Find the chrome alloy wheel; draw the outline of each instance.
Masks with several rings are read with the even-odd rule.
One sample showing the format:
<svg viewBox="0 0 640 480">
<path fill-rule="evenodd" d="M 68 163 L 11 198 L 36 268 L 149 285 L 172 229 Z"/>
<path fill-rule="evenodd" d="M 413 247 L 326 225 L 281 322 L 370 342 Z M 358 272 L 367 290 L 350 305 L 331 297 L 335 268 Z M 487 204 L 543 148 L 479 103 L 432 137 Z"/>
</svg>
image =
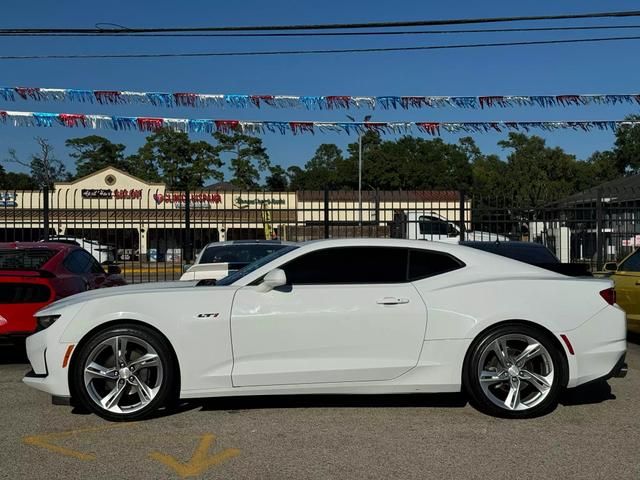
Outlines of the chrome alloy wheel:
<svg viewBox="0 0 640 480">
<path fill-rule="evenodd" d="M 145 407 L 156 397 L 164 379 L 162 365 L 158 352 L 147 342 L 138 337 L 127 335 L 121 335 L 104 340 L 91 350 L 84 365 L 84 385 L 89 396 L 100 408 L 113 413 L 126 414 L 135 412 Z"/>
<path fill-rule="evenodd" d="M 521 334 L 506 334 L 495 339 L 484 348 L 481 354 L 477 372 L 482 390 L 488 399 L 497 406 L 504 409 L 514 411 L 521 411 L 530 409 L 538 405 L 545 400 L 551 390 L 554 379 L 554 365 L 551 356 L 545 347 L 537 340 L 529 336 Z"/>
</svg>

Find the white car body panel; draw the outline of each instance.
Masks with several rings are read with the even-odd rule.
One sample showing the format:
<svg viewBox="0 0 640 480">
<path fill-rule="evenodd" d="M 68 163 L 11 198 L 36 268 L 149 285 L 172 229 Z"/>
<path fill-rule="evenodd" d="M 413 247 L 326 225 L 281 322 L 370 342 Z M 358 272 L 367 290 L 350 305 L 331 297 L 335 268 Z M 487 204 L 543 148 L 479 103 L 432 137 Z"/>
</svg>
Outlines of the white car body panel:
<svg viewBox="0 0 640 480">
<path fill-rule="evenodd" d="M 266 293 L 257 291 L 256 287 L 244 287 L 237 292 L 232 312 L 232 332 L 234 355 L 233 386 L 246 386 L 390 380 L 403 374 L 417 364 L 426 328 L 426 308 L 420 296 L 411 284 L 382 285 L 309 285 L 293 286 L 287 293 L 275 290 Z M 404 303 L 382 305 L 386 298 L 399 300 Z"/>
<path fill-rule="evenodd" d="M 463 360 L 474 338 L 491 325 L 510 320 L 525 320 L 551 331 L 568 360 L 570 388 L 608 374 L 626 350 L 626 324 L 624 311 L 607 304 L 597 292 L 613 286 L 610 280 L 575 279 L 467 247 L 442 243 L 402 240 L 354 239 L 311 242 L 287 253 L 238 280 L 231 286 L 196 286 L 196 282 L 136 285 L 88 292 L 56 302 L 40 311 L 37 315 L 62 315 L 52 326 L 27 338 L 27 352 L 34 372 L 45 377 L 25 377 L 25 383 L 56 396 L 69 396 L 68 369 L 61 366 L 68 345 L 77 345 L 90 331 L 106 323 L 130 320 L 145 323 L 162 332 L 175 351 L 180 370 L 182 397 L 304 393 L 380 393 L 460 391 Z M 448 252 L 466 264 L 464 268 L 410 283 L 389 285 L 293 286 L 291 292 L 276 290 L 261 293 L 253 284 L 274 268 L 315 249 L 345 246 L 387 246 Z M 377 305 L 377 300 L 388 296 L 410 300 L 393 306 Z M 571 355 L 559 335 L 566 334 L 576 351 Z"/>
</svg>

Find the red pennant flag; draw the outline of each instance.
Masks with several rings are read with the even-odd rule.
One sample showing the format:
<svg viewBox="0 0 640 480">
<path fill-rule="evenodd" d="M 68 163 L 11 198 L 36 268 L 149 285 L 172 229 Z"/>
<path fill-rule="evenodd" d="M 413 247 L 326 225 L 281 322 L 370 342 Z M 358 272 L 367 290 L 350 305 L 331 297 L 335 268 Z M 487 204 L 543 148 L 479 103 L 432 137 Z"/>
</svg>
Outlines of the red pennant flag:
<svg viewBox="0 0 640 480">
<path fill-rule="evenodd" d="M 82 114 L 59 114 L 58 117 L 62 124 L 68 127 L 74 127 L 80 125 L 85 126 L 86 116 Z"/>
<path fill-rule="evenodd" d="M 163 127 L 164 122 L 162 118 L 150 118 L 138 117 L 136 120 L 138 127 L 139 131 L 156 131 Z"/>
<path fill-rule="evenodd" d="M 229 133 L 233 132 L 238 131 L 240 126 L 239 121 L 235 120 L 216 120 L 215 123 L 217 130 L 224 133 Z"/>
</svg>

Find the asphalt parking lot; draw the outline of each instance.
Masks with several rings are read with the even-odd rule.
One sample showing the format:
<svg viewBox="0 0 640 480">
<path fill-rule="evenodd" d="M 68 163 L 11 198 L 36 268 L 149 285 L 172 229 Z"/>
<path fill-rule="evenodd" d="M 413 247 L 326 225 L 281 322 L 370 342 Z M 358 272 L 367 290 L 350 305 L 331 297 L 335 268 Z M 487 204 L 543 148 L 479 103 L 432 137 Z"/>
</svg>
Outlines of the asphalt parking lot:
<svg viewBox="0 0 640 480">
<path fill-rule="evenodd" d="M 488 417 L 475 411 L 461 395 L 360 396 L 282 397 L 211 400 L 184 403 L 178 412 L 142 422 L 123 424 L 111 423 L 69 407 L 51 405 L 49 396 L 22 385 L 21 378 L 28 368 L 19 350 L 0 346 L 0 478 L 28 479 L 142 478 L 167 479 L 182 478 L 259 479 L 396 478 L 434 479 L 453 478 L 608 478 L 640 478 L 640 345 L 629 344 L 629 376 L 566 393 L 559 408 L 543 418 L 515 422 Z"/>
</svg>

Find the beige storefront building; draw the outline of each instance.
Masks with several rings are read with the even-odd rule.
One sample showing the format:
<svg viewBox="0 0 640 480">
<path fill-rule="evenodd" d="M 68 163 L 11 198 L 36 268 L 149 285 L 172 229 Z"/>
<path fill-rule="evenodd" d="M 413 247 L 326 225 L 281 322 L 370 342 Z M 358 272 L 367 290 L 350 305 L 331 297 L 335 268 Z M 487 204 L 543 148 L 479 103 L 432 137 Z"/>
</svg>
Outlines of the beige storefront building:
<svg viewBox="0 0 640 480">
<path fill-rule="evenodd" d="M 193 245 L 196 250 L 211 241 L 260 238 L 279 238 L 293 240 L 321 237 L 326 217 L 332 229 L 331 236 L 354 236 L 356 228 L 368 235 L 389 236 L 389 226 L 401 212 L 434 212 L 445 221 L 456 222 L 460 217 L 460 200 L 458 192 L 364 192 L 361 214 L 356 192 L 330 192 L 326 198 L 324 192 L 274 192 L 229 190 L 228 184 L 190 192 L 188 223 L 186 193 L 168 190 L 164 184 L 147 182 L 114 168 L 110 167 L 72 182 L 55 184 L 53 191 L 49 192 L 48 211 L 49 234 L 91 239 L 146 255 L 149 250 L 164 251 L 180 247 L 184 241 L 184 233 L 189 226 Z M 36 240 L 43 236 L 46 219 L 44 194 L 39 191 L 2 191 L 0 195 L 0 225 L 3 241 Z M 471 207 L 465 202 L 465 211 Z"/>
</svg>

